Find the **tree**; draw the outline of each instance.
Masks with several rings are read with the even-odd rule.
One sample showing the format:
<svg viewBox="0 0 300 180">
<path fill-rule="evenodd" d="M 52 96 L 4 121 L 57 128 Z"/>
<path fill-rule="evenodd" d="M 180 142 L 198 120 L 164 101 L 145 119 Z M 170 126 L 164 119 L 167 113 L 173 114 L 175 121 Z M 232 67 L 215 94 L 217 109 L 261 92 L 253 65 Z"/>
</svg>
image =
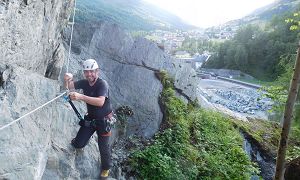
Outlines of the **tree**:
<svg viewBox="0 0 300 180">
<path fill-rule="evenodd" d="M 248 54 L 244 46 L 245 45 L 239 44 L 236 48 L 236 52 L 234 56 L 234 60 L 239 69 L 245 72 L 247 72 L 248 62 Z"/>
<path fill-rule="evenodd" d="M 297 58 L 294 70 L 294 72 L 290 87 L 288 98 L 286 103 L 284 117 L 281 135 L 277 154 L 276 169 L 275 176 L 275 180 L 283 180 L 285 162 L 285 158 L 288 140 L 288 137 L 291 125 L 291 121 L 293 117 L 293 111 L 298 91 L 298 83 L 300 79 L 300 41 L 297 53 Z"/>
<path fill-rule="evenodd" d="M 293 14 L 293 18 L 288 18 L 284 21 L 287 23 L 290 23 L 290 28 L 289 28 L 291 31 L 298 30 L 300 25 L 300 12 L 296 12 L 294 13 Z"/>
<path fill-rule="evenodd" d="M 235 48 L 233 44 L 231 43 L 229 43 L 229 45 L 226 50 L 226 55 L 225 53 L 224 59 L 225 67 L 229 69 L 234 69 L 235 67 L 234 56 L 235 52 Z"/>
<path fill-rule="evenodd" d="M 293 112 L 294 106 L 297 96 L 299 85 L 298 85 L 300 78 L 300 41 L 299 41 L 297 53 L 297 57 L 294 70 L 293 77 L 291 82 L 290 89 L 287 102 L 285 108 L 284 118 L 282 130 L 277 154 L 276 169 L 274 180 L 282 180 L 284 175 L 285 157 L 287 146 L 289 131 L 290 131 L 291 121 L 293 116 Z M 300 23 L 299 19 L 296 24 L 292 24 L 290 28 L 291 30 L 295 30 L 299 29 Z M 298 13 L 294 14 L 294 16 L 298 16 Z M 288 23 L 291 21 L 285 21 Z"/>
<path fill-rule="evenodd" d="M 246 45 L 250 40 L 254 38 L 254 34 L 255 30 L 256 27 L 251 25 L 246 25 L 248 26 L 243 27 L 238 30 L 236 36 L 235 34 L 234 40 L 239 43 Z"/>
</svg>

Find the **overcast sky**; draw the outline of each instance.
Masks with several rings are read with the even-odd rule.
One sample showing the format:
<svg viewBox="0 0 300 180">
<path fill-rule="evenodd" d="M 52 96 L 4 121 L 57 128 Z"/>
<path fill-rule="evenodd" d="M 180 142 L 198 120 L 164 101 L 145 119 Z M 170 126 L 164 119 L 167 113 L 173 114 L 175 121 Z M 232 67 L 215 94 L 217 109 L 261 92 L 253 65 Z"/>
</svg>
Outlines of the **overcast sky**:
<svg viewBox="0 0 300 180">
<path fill-rule="evenodd" d="M 185 21 L 193 25 L 204 28 L 220 24 L 234 19 L 238 19 L 247 15 L 256 9 L 264 6 L 270 4 L 276 0 L 144 0 L 159 7 L 168 11 L 178 16 Z"/>
</svg>

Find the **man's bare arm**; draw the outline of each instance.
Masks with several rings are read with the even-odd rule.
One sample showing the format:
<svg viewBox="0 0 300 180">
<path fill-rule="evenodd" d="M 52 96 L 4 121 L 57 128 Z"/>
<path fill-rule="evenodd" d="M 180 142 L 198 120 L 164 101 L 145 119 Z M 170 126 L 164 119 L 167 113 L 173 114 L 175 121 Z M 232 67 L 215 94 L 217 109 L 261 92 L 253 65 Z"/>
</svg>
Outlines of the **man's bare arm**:
<svg viewBox="0 0 300 180">
<path fill-rule="evenodd" d="M 88 104 L 101 107 L 104 105 L 105 101 L 105 96 L 93 97 L 88 96 L 75 92 L 71 92 L 70 95 L 70 99 L 73 100 L 79 100 L 83 101 Z"/>
</svg>

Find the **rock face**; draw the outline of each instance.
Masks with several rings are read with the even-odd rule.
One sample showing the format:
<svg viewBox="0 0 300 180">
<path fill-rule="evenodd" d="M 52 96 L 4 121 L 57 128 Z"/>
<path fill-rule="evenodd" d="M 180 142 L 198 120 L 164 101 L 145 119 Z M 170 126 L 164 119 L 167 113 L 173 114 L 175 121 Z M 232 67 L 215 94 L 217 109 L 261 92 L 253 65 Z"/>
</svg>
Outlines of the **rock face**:
<svg viewBox="0 0 300 180">
<path fill-rule="evenodd" d="M 41 110 L 34 115 L 25 117 L 21 122 L 12 125 L 7 128 L 0 131 L 0 140 L 1 144 L 0 153 L 0 158 L 2 163 L 0 163 L 0 179 L 34 179 L 40 179 L 44 169 L 47 156 L 46 152 L 49 146 L 51 137 L 51 130 L 54 104 L 50 104 L 47 108 Z M 10 71 L 10 76 L 4 85 L 4 89 L 0 89 L 1 99 L 0 103 L 1 109 L 0 113 L 1 121 L 1 125 L 6 124 L 37 107 L 40 102 L 45 102 L 55 96 L 55 92 L 57 92 L 59 87 L 55 81 L 47 79 L 40 75 L 21 68 L 16 67 L 13 69 L 6 69 Z"/>
<path fill-rule="evenodd" d="M 48 0 L 44 1 L 21 1 L 11 0 L 0 2 L 0 123 L 0 127 L 15 120 L 61 94 L 62 76 L 67 65 L 65 55 L 66 50 L 62 44 L 61 32 L 65 25 L 69 15 L 73 1 Z M 176 79 L 176 86 L 185 97 L 189 97 L 197 91 L 192 85 L 197 80 L 194 71 L 187 66 L 176 63 L 154 44 L 142 38 L 136 39 L 132 38 L 115 25 L 105 23 L 78 27 L 74 34 L 74 42 L 72 48 L 72 54 L 69 69 L 78 79 L 82 77 L 82 73 L 80 69 L 80 63 L 87 58 L 96 58 L 101 68 L 101 77 L 109 82 L 111 89 L 111 95 L 114 107 L 116 108 L 122 105 L 129 105 L 135 113 L 128 121 L 123 132 L 127 135 L 136 134 L 149 138 L 157 131 L 162 120 L 162 114 L 158 102 L 159 95 L 162 88 L 161 84 L 155 77 L 154 72 L 161 69 L 168 70 Z M 25 117 L 21 120 L 0 131 L 0 179 L 96 179 L 99 174 L 100 163 L 96 137 L 92 137 L 87 147 L 82 151 L 77 151 L 71 148 L 69 142 L 76 134 L 79 127 L 74 112 L 59 98 L 46 106 Z M 74 103 L 83 114 L 85 107 L 84 103 Z M 63 35 L 68 39 L 68 28 Z M 188 74 L 181 76 L 183 72 Z"/>
<path fill-rule="evenodd" d="M 76 49 L 72 49 L 76 54 L 72 60 L 72 64 L 76 63 L 80 64 L 84 59 L 91 58 L 96 59 L 100 66 L 102 78 L 108 81 L 111 89 L 111 94 L 114 106 L 116 108 L 122 105 L 130 106 L 134 110 L 134 115 L 128 120 L 126 128 L 126 135 L 137 134 L 146 137 L 151 137 L 158 130 L 162 119 L 162 115 L 158 101 L 162 87 L 160 81 L 156 79 L 154 72 L 162 69 L 166 70 L 177 79 L 176 84 L 183 94 L 189 89 L 193 88 L 190 80 L 197 79 L 193 70 L 185 65 L 181 65 L 175 62 L 167 55 L 155 44 L 143 38 L 133 39 L 114 24 L 104 23 L 99 24 L 76 24 L 73 38 Z M 76 74 L 80 74 L 80 68 L 71 70 Z M 195 93 L 195 89 L 187 92 L 190 96 Z"/>
<path fill-rule="evenodd" d="M 37 73 L 44 75 L 48 65 L 54 61 L 55 49 L 59 48 L 60 40 L 60 32 L 63 26 L 66 22 L 68 18 L 70 2 L 66 0 L 62 1 L 55 0 L 53 1 L 38 1 L 26 0 L 22 1 L 14 0 L 2 1 L 0 4 L 0 53 L 1 55 L 0 60 L 1 64 L 19 66 Z"/>
<path fill-rule="evenodd" d="M 59 83 L 57 79 L 63 64 L 63 56 L 61 36 L 61 31 L 68 19 L 70 7 L 74 1 L 61 0 L 63 1 L 54 0 L 38 1 L 26 0 L 22 1 L 12 0 L 0 2 L 0 96 L 0 126 L 7 124 L 36 108 L 46 102 L 55 97 L 60 90 Z M 66 113 L 63 103 L 59 102 L 53 102 L 30 115 L 25 117 L 20 121 L 0 131 L 0 179 L 40 179 L 43 175 L 50 149 L 53 145 L 52 142 L 62 142 L 62 137 L 66 138 L 63 143 L 64 147 L 68 142 L 65 140 L 71 138 L 71 133 L 75 130 L 72 113 Z M 49 76 L 45 74 L 49 68 Z M 60 120 L 64 117 L 64 121 Z M 67 135 L 64 131 L 68 131 Z"/>
<path fill-rule="evenodd" d="M 155 44 L 143 38 L 134 39 L 123 31 L 116 25 L 108 23 L 102 23 L 98 24 L 76 24 L 73 39 L 72 53 L 69 69 L 74 75 L 75 79 L 82 79 L 81 63 L 86 59 L 91 58 L 95 58 L 100 66 L 100 77 L 106 80 L 110 86 L 112 102 L 115 110 L 121 106 L 129 106 L 134 112 L 133 116 L 129 117 L 124 126 L 114 132 L 114 139 L 120 139 L 117 135 L 124 135 L 127 137 L 134 134 L 148 138 L 153 136 L 158 130 L 162 120 L 162 113 L 158 102 L 162 86 L 160 82 L 155 76 L 155 72 L 163 69 L 168 71 L 175 80 L 175 85 L 181 97 L 185 100 L 193 100 L 197 99 L 202 105 L 203 99 L 197 95 L 199 90 L 196 87 L 198 79 L 194 70 L 189 65 L 176 62 L 167 55 Z M 120 177 L 120 167 L 114 167 L 114 177 Z M 70 29 L 66 29 L 64 35 L 68 43 Z M 120 149 L 114 149 L 115 152 L 120 152 Z"/>
</svg>

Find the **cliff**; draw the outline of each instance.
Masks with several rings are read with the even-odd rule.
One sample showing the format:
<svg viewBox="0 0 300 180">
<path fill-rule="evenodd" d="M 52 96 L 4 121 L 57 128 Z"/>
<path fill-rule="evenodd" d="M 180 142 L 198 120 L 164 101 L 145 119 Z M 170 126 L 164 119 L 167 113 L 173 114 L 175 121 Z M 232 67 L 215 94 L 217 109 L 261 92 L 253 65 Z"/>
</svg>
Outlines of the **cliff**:
<svg viewBox="0 0 300 180">
<path fill-rule="evenodd" d="M 60 83 L 56 80 L 50 79 L 46 74 L 47 68 L 52 64 L 56 64 L 55 69 L 59 73 L 64 60 L 64 54 L 61 36 L 61 31 L 65 26 L 68 19 L 73 2 L 65 0 L 61 1 L 56 0 L 42 1 L 25 0 L 21 1 L 14 0 L 0 1 L 0 77 L 1 81 L 0 94 L 0 122 L 1 126 L 6 124 L 18 118 L 41 105 L 51 99 L 55 97 L 60 90 Z M 0 179 L 41 179 L 45 168 L 48 157 L 48 151 L 52 145 L 52 141 L 54 137 L 58 139 L 64 136 L 62 132 L 66 130 L 72 131 L 70 124 L 72 118 L 66 118 L 67 114 L 59 110 L 62 105 L 55 103 L 50 104 L 33 114 L 24 118 L 19 122 L 12 125 L 7 128 L 0 131 Z"/>
<path fill-rule="evenodd" d="M 62 78 L 66 70 L 67 62 L 68 40 L 70 36 L 70 28 L 65 28 L 74 2 L 65 0 L 29 1 L 16 1 L 12 0 L 0 2 L 0 51 L 1 55 L 0 60 L 0 127 L 13 121 L 52 99 L 63 92 L 62 83 Z M 81 62 L 88 58 L 94 58 L 99 62 L 101 73 L 101 78 L 107 80 L 111 89 L 111 95 L 114 109 L 125 105 L 131 107 L 134 113 L 123 126 L 114 130 L 114 141 L 132 135 L 136 135 L 146 138 L 152 137 L 159 128 L 163 118 L 158 101 L 162 87 L 160 82 L 156 78 L 154 73 L 159 70 L 166 69 L 175 79 L 175 84 L 183 98 L 191 100 L 198 98 L 195 84 L 197 80 L 195 72 L 187 65 L 178 63 L 173 60 L 153 43 L 143 38 L 134 39 L 115 24 L 103 23 L 93 24 L 75 24 L 74 39 L 69 67 L 69 71 L 75 75 L 75 79 L 82 79 Z M 76 151 L 70 145 L 70 141 L 76 134 L 78 128 L 76 116 L 61 98 L 23 118 L 18 122 L 0 131 L 0 179 L 90 179 L 97 178 L 99 174 L 100 162 L 96 138 L 92 137 L 87 147 L 82 151 Z M 74 102 L 82 114 L 86 111 L 83 103 Z"/>
<path fill-rule="evenodd" d="M 162 89 L 161 83 L 155 76 L 155 72 L 162 70 L 166 70 L 175 80 L 175 85 L 180 95 L 187 100 L 193 100 L 198 99 L 201 103 L 202 101 L 197 95 L 197 83 L 198 79 L 194 70 L 187 64 L 180 63 L 173 59 L 162 51 L 155 43 L 143 38 L 138 38 L 134 39 L 115 24 L 104 22 L 101 23 L 87 24 L 76 24 L 73 37 L 72 56 L 71 64 L 74 68 L 71 69 L 78 79 L 82 77 L 82 72 L 80 68 L 82 61 L 88 58 L 95 58 L 100 66 L 102 78 L 108 81 L 111 89 L 113 103 L 115 108 L 125 105 L 129 106 L 134 110 L 134 115 L 128 120 L 125 131 L 127 136 L 135 134 L 145 137 L 151 137 L 159 128 L 162 119 L 162 115 L 158 100 Z M 67 43 L 69 39 L 68 29 L 64 33 Z"/>
</svg>

